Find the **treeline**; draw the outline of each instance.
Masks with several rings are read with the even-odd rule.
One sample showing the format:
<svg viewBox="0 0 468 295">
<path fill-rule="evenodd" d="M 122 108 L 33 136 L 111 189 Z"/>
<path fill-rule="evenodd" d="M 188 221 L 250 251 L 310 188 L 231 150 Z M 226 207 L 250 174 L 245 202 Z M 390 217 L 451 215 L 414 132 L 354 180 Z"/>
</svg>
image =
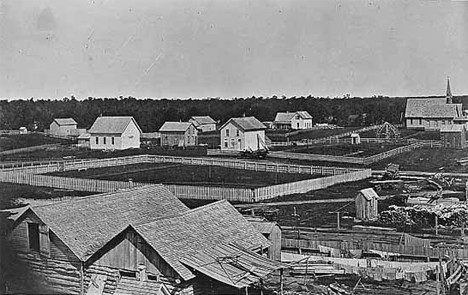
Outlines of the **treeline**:
<svg viewBox="0 0 468 295">
<path fill-rule="evenodd" d="M 0 129 L 17 129 L 22 126 L 26 126 L 30 130 L 42 131 L 47 128 L 54 118 L 71 117 L 77 121 L 80 128 L 89 128 L 97 117 L 101 115 L 129 115 L 134 116 L 144 132 L 155 132 L 166 121 L 184 121 L 195 115 L 208 115 L 222 123 L 231 117 L 246 116 L 254 116 L 263 121 L 273 121 L 277 112 L 286 111 L 306 110 L 314 117 L 314 123 L 326 122 L 343 126 L 358 126 L 376 124 L 386 121 L 396 124 L 401 123 L 406 103 L 406 98 L 375 97 L 369 98 L 317 98 L 310 96 L 306 97 L 276 98 L 278 97 L 265 98 L 261 97 L 239 98 L 229 100 L 219 99 L 207 99 L 199 100 L 187 99 L 183 100 L 161 99 L 136 99 L 132 97 L 108 98 L 90 98 L 83 100 L 77 100 L 73 97 L 60 100 L 0 100 Z"/>
</svg>

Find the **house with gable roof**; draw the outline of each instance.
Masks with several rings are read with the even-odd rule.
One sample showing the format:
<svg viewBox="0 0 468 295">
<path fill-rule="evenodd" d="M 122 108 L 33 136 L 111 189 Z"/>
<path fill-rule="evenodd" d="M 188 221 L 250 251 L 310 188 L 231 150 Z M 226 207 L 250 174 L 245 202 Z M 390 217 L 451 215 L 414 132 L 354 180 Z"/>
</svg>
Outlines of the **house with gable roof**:
<svg viewBox="0 0 468 295">
<path fill-rule="evenodd" d="M 247 150 L 256 151 L 260 149 L 266 148 L 265 139 L 265 132 L 266 126 L 254 117 L 239 117 L 229 119 L 225 124 L 220 127 L 221 146 L 221 150 L 236 151 L 245 151 Z"/>
<path fill-rule="evenodd" d="M 462 104 L 454 103 L 453 102 L 449 79 L 447 81 L 447 89 L 445 98 L 440 97 L 436 98 L 408 98 L 407 100 L 405 112 L 405 121 L 407 129 L 434 130 L 440 130 L 445 125 L 453 125 L 455 118 L 463 117 Z"/>
<path fill-rule="evenodd" d="M 355 199 L 356 211 L 356 218 L 363 220 L 369 220 L 377 218 L 378 214 L 378 199 L 379 197 L 373 188 L 367 188 L 359 191 L 359 192 Z"/>
<path fill-rule="evenodd" d="M 28 282 L 10 286 L 12 291 L 22 293 L 33 291 L 37 293 L 99 294 L 185 294 L 207 294 L 214 291 L 218 294 L 237 294 L 254 284 L 261 282 L 261 278 L 284 267 L 281 263 L 271 260 L 264 255 L 271 243 L 259 232 L 228 202 L 223 200 L 190 210 L 162 185 L 151 185 L 143 187 L 96 195 L 32 207 L 19 211 L 21 215 L 14 218 L 14 224 L 6 239 L 9 251 L 7 264 L 16 266 L 9 270 L 19 282 Z"/>
<path fill-rule="evenodd" d="M 190 122 L 165 122 L 159 130 L 161 141 L 161 146 L 179 146 L 183 147 L 188 146 L 193 146 L 198 144 L 198 130 L 194 124 Z"/>
<path fill-rule="evenodd" d="M 130 116 L 103 116 L 98 117 L 88 132 L 90 135 L 90 148 L 96 150 L 122 150 L 132 148 L 140 148 L 140 138 L 142 131 L 134 118 Z"/>
<path fill-rule="evenodd" d="M 217 126 L 217 122 L 209 116 L 192 116 L 189 120 L 189 122 L 193 123 L 197 129 L 201 132 L 205 132 L 212 131 L 216 130 Z"/>
<path fill-rule="evenodd" d="M 77 122 L 72 118 L 55 118 L 50 125 L 49 134 L 53 135 L 62 136 L 74 136 L 74 135 L 78 136 L 79 132 L 77 128 Z"/>
<path fill-rule="evenodd" d="M 295 112 L 278 112 L 273 123 L 274 128 L 279 129 L 307 129 L 313 127 L 313 120 L 312 122 L 313 117 L 306 111 L 297 111 Z"/>
</svg>

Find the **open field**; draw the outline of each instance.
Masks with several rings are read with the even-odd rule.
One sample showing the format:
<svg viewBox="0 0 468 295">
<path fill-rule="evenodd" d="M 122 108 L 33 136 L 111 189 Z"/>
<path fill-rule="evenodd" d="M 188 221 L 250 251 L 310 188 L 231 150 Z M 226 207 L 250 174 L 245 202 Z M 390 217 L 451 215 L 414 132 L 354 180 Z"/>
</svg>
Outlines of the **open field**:
<svg viewBox="0 0 468 295">
<path fill-rule="evenodd" d="M 371 165 L 371 168 L 376 169 L 383 169 L 387 163 L 394 163 L 399 164 L 401 170 L 412 171 L 441 172 L 459 172 L 468 173 L 468 166 L 461 166 L 457 165 L 456 160 L 463 157 L 468 157 L 468 150 L 460 150 L 444 148 L 421 148 L 410 152 L 404 153 L 394 157 L 389 158 L 377 163 Z"/>
<path fill-rule="evenodd" d="M 362 143 L 358 145 L 344 144 L 321 145 L 304 147 L 296 148 L 288 150 L 289 151 L 297 153 L 314 154 L 320 154 L 338 156 L 342 156 L 357 157 L 362 158 L 367 157 L 391 150 L 399 147 L 404 146 L 404 144 L 394 143 Z"/>
<path fill-rule="evenodd" d="M 40 145 L 48 144 L 61 143 L 68 143 L 71 141 L 46 136 L 42 134 L 34 133 L 29 134 L 13 135 L 0 135 L 0 151 L 3 151 Z"/>
<path fill-rule="evenodd" d="M 207 166 L 189 165 L 169 163 L 149 163 L 145 164 L 139 164 L 101 168 L 89 169 L 82 171 L 75 170 L 71 171 L 52 173 L 48 175 L 71 177 L 76 178 L 89 178 L 105 180 L 127 181 L 131 178 L 133 182 L 151 183 L 178 184 L 210 186 L 253 188 L 320 177 L 311 175 L 303 174 L 278 173 L 270 172 L 259 172 L 247 170 L 232 169 L 214 166 Z"/>
<path fill-rule="evenodd" d="M 45 199 L 60 198 L 67 196 L 84 196 L 94 194 L 90 192 L 82 192 L 65 190 L 57 189 L 46 187 L 39 187 L 26 185 L 6 183 L 0 183 L 0 209 L 16 207 L 17 204 L 15 200 L 18 198 L 41 199 Z"/>
<path fill-rule="evenodd" d="M 331 136 L 337 135 L 362 128 L 363 127 L 339 127 L 341 128 L 329 129 L 318 129 L 299 131 L 295 134 L 289 136 L 289 141 L 294 141 L 304 139 L 316 139 Z M 287 141 L 286 134 L 293 131 L 275 130 L 267 130 L 266 135 L 273 141 Z"/>
</svg>

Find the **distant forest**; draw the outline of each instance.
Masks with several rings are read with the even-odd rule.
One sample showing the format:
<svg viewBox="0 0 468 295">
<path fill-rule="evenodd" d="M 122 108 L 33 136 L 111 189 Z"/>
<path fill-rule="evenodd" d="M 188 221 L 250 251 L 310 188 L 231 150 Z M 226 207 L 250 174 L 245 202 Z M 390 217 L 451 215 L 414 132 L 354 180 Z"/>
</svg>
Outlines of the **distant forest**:
<svg viewBox="0 0 468 295">
<path fill-rule="evenodd" d="M 144 132 L 156 132 L 165 121 L 185 121 L 195 115 L 209 115 L 213 118 L 223 123 L 231 117 L 248 116 L 254 116 L 263 121 L 273 121 L 277 112 L 306 110 L 313 116 L 314 124 L 324 122 L 346 126 L 360 126 L 380 123 L 386 121 L 396 124 L 401 124 L 407 98 L 397 97 L 386 97 L 378 96 L 367 98 L 352 97 L 336 98 L 296 97 L 275 97 L 266 98 L 260 97 L 225 99 L 204 99 L 200 100 L 188 99 L 181 100 L 165 99 L 137 99 L 132 97 L 108 98 L 90 98 L 83 100 L 78 100 L 73 97 L 60 100 L 0 100 L 0 129 L 17 129 L 25 125 L 31 131 L 37 125 L 37 132 L 47 129 L 54 118 L 72 117 L 77 121 L 79 128 L 89 128 L 97 117 L 101 115 L 120 115 L 133 116 Z M 454 97 L 454 102 L 468 102 L 468 96 Z"/>
</svg>

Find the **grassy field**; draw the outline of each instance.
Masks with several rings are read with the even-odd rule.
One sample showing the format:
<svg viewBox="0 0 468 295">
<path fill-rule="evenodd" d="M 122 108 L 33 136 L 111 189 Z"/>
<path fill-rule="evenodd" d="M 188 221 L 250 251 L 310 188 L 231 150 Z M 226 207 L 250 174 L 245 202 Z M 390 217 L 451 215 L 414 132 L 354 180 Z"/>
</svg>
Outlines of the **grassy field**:
<svg viewBox="0 0 468 295">
<path fill-rule="evenodd" d="M 302 148 L 295 148 L 288 151 L 297 153 L 314 154 L 320 154 L 337 156 L 341 156 L 360 157 L 360 158 L 367 157 L 391 150 L 399 147 L 404 146 L 404 144 L 392 143 L 362 143 L 359 145 L 343 144 L 321 145 L 311 146 Z"/>
<path fill-rule="evenodd" d="M 270 185 L 297 181 L 314 178 L 312 175 L 265 172 L 260 172 L 211 166 L 206 166 L 188 165 L 169 163 L 160 163 L 154 164 L 148 163 L 104 168 L 89 169 L 84 171 L 71 171 L 52 173 L 51 175 L 79 178 L 90 178 L 106 180 L 128 181 L 130 179 L 136 182 L 151 183 L 178 184 L 213 186 L 234 187 L 253 188 Z"/>
<path fill-rule="evenodd" d="M 456 164 L 456 160 L 463 157 L 468 157 L 468 150 L 461 150 L 442 148 L 421 148 L 413 151 L 404 153 L 381 161 L 372 165 L 371 168 L 378 169 L 383 169 L 387 163 L 393 163 L 400 164 L 400 170 L 411 170 L 433 172 L 459 172 L 468 173 L 468 166 L 460 166 Z"/>
<path fill-rule="evenodd" d="M 0 151 L 10 150 L 15 149 L 41 145 L 47 144 L 62 143 L 68 143 L 71 141 L 49 137 L 42 134 L 32 133 L 31 134 L 13 135 L 0 135 Z"/>
<path fill-rule="evenodd" d="M 0 183 L 0 209 L 16 207 L 18 204 L 16 200 L 18 198 L 41 199 L 46 199 L 59 198 L 67 196 L 84 196 L 94 194 L 90 192 L 85 192 L 71 191 L 51 188 L 45 187 L 38 187 L 26 185 L 5 183 Z"/>
</svg>

